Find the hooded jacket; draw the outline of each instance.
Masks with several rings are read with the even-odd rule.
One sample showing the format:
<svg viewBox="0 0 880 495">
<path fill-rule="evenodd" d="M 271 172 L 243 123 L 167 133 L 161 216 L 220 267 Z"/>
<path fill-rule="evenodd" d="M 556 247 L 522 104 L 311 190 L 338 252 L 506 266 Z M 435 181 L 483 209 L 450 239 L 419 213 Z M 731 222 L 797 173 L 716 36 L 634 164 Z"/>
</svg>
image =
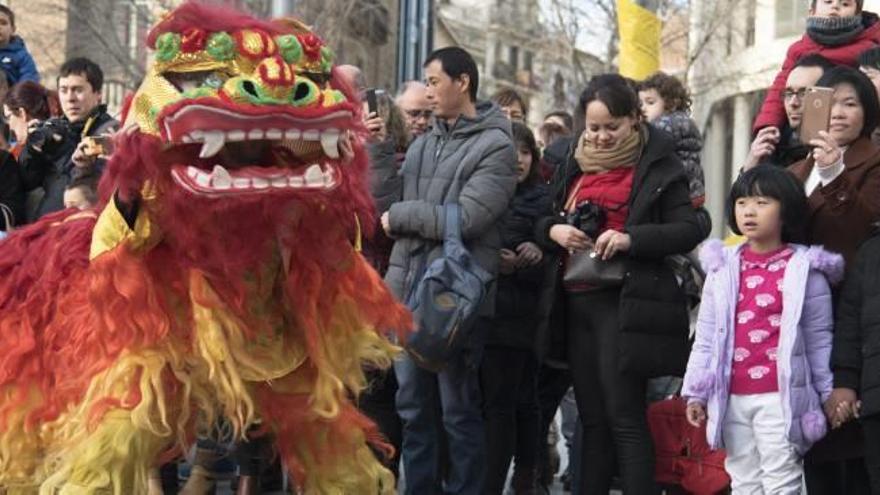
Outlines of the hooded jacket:
<svg viewBox="0 0 880 495">
<path fill-rule="evenodd" d="M 472 118 L 460 117 L 452 124 L 437 119 L 432 130 L 416 139 L 409 148 L 401 170 L 403 185 L 400 200 L 390 205 L 389 216 L 392 236 L 396 238 L 385 280 L 398 299 L 405 302 L 424 267 L 442 254 L 444 231 L 444 203 L 457 200 L 461 208 L 461 231 L 463 242 L 479 265 L 492 274 L 497 274 L 501 246 L 500 219 L 507 209 L 516 187 L 516 156 L 510 123 L 495 103 L 483 102 L 477 105 L 477 114 Z M 482 316 L 491 316 L 494 310 L 495 290 L 492 286 L 480 311 Z M 459 178 L 454 180 L 460 167 Z"/>
<path fill-rule="evenodd" d="M 827 426 L 822 406 L 831 393 L 833 381 L 830 365 L 833 323 L 832 300 L 829 282 L 836 283 L 843 279 L 843 258 L 817 246 L 809 247 L 794 245 L 795 250 L 783 276 L 783 309 L 777 357 L 778 382 L 789 440 L 801 455 L 826 434 Z M 740 256 L 743 245 L 724 248 L 720 240 L 708 241 L 701 251 L 700 257 L 707 274 L 698 320 L 695 340 L 688 363 L 681 394 L 692 402 L 698 402 L 707 406 L 707 439 L 712 449 L 723 447 L 721 422 L 725 415 L 728 402 L 734 347 L 734 318 L 739 290 Z"/>
<path fill-rule="evenodd" d="M 10 87 L 22 81 L 29 81 L 40 82 L 40 76 L 35 63 L 22 38 L 18 36 L 13 36 L 7 44 L 0 48 L 0 66 L 5 74 Z"/>
</svg>

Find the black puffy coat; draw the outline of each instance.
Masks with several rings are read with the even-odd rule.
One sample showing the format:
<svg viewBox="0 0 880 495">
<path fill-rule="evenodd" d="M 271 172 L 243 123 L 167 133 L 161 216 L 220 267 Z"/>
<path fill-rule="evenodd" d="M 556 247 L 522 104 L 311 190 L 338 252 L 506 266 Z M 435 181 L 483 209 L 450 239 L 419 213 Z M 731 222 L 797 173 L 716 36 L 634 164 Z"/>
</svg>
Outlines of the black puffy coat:
<svg viewBox="0 0 880 495">
<path fill-rule="evenodd" d="M 534 349 L 538 321 L 536 314 L 545 265 L 545 260 L 538 265 L 518 270 L 511 274 L 501 274 L 498 278 L 495 313 L 488 330 L 486 345 L 510 347 L 520 349 Z M 523 242 L 535 242 L 535 224 L 538 219 L 545 216 L 550 206 L 550 199 L 547 186 L 541 183 L 519 185 L 506 214 L 502 219 L 502 247 L 514 251 Z"/>
<path fill-rule="evenodd" d="M 631 236 L 632 244 L 627 256 L 628 267 L 620 298 L 620 331 L 627 337 L 619 339 L 622 354 L 652 352 L 667 356 L 671 368 L 683 371 L 688 355 L 688 326 L 687 305 L 671 268 L 664 260 L 668 255 L 688 253 L 701 241 L 701 229 L 690 201 L 688 181 L 683 168 L 675 154 L 671 136 L 650 126 L 648 138 L 636 167 L 632 192 L 629 199 L 629 211 L 624 230 Z M 562 212 L 569 188 L 581 173 L 571 149 L 565 167 L 557 171 L 550 186 L 554 200 L 551 213 L 536 223 L 536 238 L 542 247 L 556 255 L 557 263 L 551 263 L 545 275 L 539 306 L 539 351 L 550 364 L 565 362 L 565 299 L 559 272 L 562 250 L 549 236 L 550 227 L 565 222 Z"/>
<path fill-rule="evenodd" d="M 834 386 L 856 390 L 862 402 L 861 414 L 865 416 L 880 413 L 880 231 L 861 246 L 853 264 L 849 267 L 837 308 L 837 317 L 832 352 L 832 370 L 834 374 Z"/>
</svg>

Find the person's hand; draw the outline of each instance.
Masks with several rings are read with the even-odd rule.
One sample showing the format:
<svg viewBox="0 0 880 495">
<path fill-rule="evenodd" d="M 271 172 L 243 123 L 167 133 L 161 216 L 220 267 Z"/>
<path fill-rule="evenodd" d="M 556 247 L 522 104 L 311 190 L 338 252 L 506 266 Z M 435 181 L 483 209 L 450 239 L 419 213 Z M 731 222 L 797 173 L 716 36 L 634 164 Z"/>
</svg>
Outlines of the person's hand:
<svg viewBox="0 0 880 495">
<path fill-rule="evenodd" d="M 850 388 L 835 388 L 824 405 L 825 413 L 833 428 L 838 428 L 848 421 L 859 417 L 861 403 L 858 399 L 855 391 Z"/>
<path fill-rule="evenodd" d="M 602 260 L 608 260 L 618 253 L 623 252 L 627 252 L 631 246 L 631 235 L 610 229 L 602 233 L 596 241 L 594 248 L 594 252 L 601 257 Z"/>
<path fill-rule="evenodd" d="M 98 156 L 88 153 L 88 143 L 84 141 L 78 144 L 71 158 L 74 165 L 78 168 L 83 169 L 93 166 Z"/>
<path fill-rule="evenodd" d="M 692 402 L 687 405 L 686 410 L 686 419 L 689 424 L 697 428 L 701 427 L 707 417 L 705 407 L 704 405 L 698 402 Z"/>
<path fill-rule="evenodd" d="M 761 160 L 773 154 L 780 139 L 780 132 L 778 128 L 770 126 L 764 128 L 759 131 L 752 143 L 745 163 L 742 168 L 743 172 L 747 171 L 759 164 Z"/>
<path fill-rule="evenodd" d="M 343 163 L 351 163 L 355 157 L 354 148 L 352 142 L 352 136 L 350 132 L 346 131 L 340 138 L 338 143 L 341 159 Z"/>
<path fill-rule="evenodd" d="M 584 232 L 574 226 L 565 224 L 558 224 L 551 227 L 549 234 L 550 238 L 559 245 L 571 253 L 578 251 L 584 251 L 588 249 L 592 246 L 592 242 Z"/>
<path fill-rule="evenodd" d="M 375 111 L 364 116 L 364 123 L 371 136 L 371 140 L 375 142 L 383 142 L 387 135 L 386 126 L 384 120 Z"/>
<path fill-rule="evenodd" d="M 501 274 L 509 275 L 516 271 L 518 262 L 518 256 L 515 252 L 508 249 L 501 249 L 500 254 L 500 267 L 499 269 Z"/>
<path fill-rule="evenodd" d="M 518 264 L 518 268 L 523 268 L 537 264 L 543 259 L 543 252 L 534 242 L 523 242 L 516 247 L 517 258 Z"/>
<path fill-rule="evenodd" d="M 816 166 L 823 168 L 831 167 L 839 163 L 843 157 L 843 151 L 840 147 L 835 138 L 825 131 L 819 131 L 819 137 L 810 141 L 809 145 L 813 147 L 812 155 L 814 159 Z"/>
<path fill-rule="evenodd" d="M 381 215 L 380 220 L 381 225 L 384 232 L 386 236 L 390 238 L 394 238 L 391 232 L 390 217 L 390 212 L 386 211 Z"/>
</svg>

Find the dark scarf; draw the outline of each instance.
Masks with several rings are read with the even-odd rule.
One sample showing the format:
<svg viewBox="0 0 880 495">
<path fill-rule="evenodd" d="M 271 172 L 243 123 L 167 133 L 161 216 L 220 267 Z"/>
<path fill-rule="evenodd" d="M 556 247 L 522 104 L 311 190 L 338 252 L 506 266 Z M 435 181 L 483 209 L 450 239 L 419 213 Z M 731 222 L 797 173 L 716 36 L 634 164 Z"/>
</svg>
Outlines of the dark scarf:
<svg viewBox="0 0 880 495">
<path fill-rule="evenodd" d="M 807 22 L 807 33 L 810 38 L 817 43 L 824 46 L 832 47 L 844 45 L 850 42 L 856 38 L 864 31 L 865 27 L 863 21 L 862 14 L 849 17 L 830 17 L 826 18 L 822 17 L 808 17 Z"/>
</svg>

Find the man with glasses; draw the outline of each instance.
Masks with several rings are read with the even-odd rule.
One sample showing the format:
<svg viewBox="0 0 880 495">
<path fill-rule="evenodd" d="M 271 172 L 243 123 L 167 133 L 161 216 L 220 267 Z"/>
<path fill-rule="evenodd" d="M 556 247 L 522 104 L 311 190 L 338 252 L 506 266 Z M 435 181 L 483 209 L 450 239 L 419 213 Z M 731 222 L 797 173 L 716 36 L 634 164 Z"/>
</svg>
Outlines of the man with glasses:
<svg viewBox="0 0 880 495">
<path fill-rule="evenodd" d="M 399 93 L 396 99 L 396 103 L 404 115 L 407 128 L 413 140 L 424 133 L 430 128 L 432 113 L 430 103 L 427 98 L 427 89 L 425 85 L 418 81 L 410 81 L 403 84 Z"/>
<path fill-rule="evenodd" d="M 831 68 L 835 65 L 827 59 L 819 55 L 808 55 L 798 61 L 786 80 L 786 86 L 782 96 L 788 124 L 781 129 L 773 126 L 765 127 L 759 131 L 751 145 L 750 151 L 743 169 L 745 171 L 761 163 L 768 163 L 785 167 L 806 157 L 810 149 L 800 142 L 798 134 L 803 116 L 803 107 L 804 97 L 808 88 L 814 86 L 823 75 L 826 70 Z"/>
</svg>

